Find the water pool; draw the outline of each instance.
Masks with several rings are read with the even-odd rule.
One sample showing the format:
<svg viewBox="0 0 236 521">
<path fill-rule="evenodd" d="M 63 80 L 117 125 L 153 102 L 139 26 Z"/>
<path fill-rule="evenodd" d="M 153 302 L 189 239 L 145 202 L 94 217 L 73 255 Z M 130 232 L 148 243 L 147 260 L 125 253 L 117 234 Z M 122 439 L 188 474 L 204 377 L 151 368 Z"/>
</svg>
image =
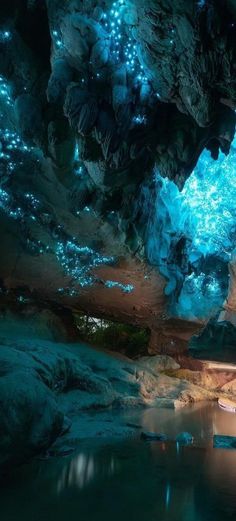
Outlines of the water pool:
<svg viewBox="0 0 236 521">
<path fill-rule="evenodd" d="M 236 519 L 236 451 L 232 450 L 212 449 L 212 433 L 236 435 L 236 415 L 220 410 L 216 404 L 200 404 L 177 411 L 167 410 L 149 410 L 128 412 L 124 414 L 124 422 L 138 422 L 144 429 L 164 432 L 173 437 L 179 432 L 185 430 L 192 432 L 195 438 L 194 446 L 182 447 L 173 442 L 147 442 L 136 439 L 127 439 L 122 441 L 92 439 L 82 440 L 78 449 L 71 456 L 41 460 L 36 460 L 13 473 L 11 479 L 1 484 L 0 501 L 1 521 L 152 521 L 232 521 Z"/>
</svg>

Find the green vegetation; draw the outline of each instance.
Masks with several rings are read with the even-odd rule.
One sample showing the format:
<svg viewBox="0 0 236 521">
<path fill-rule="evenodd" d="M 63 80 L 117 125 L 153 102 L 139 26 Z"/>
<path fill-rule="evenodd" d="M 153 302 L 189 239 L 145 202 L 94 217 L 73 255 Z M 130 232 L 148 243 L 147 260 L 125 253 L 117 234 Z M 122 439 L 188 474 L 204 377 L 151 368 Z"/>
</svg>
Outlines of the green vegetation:
<svg viewBox="0 0 236 521">
<path fill-rule="evenodd" d="M 124 324 L 113 322 L 84 315 L 76 315 L 76 322 L 81 338 L 88 343 L 111 350 L 118 351 L 132 357 L 146 353 L 150 335 L 149 331 L 146 329 L 141 329 L 131 325 Z"/>
</svg>

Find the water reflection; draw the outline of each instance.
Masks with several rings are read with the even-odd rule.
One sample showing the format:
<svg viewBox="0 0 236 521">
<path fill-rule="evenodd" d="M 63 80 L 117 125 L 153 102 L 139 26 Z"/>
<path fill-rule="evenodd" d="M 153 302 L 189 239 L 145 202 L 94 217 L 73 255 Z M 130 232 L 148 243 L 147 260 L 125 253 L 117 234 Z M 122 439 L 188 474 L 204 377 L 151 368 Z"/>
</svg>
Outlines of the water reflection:
<svg viewBox="0 0 236 521">
<path fill-rule="evenodd" d="M 225 411 L 219 408 L 215 402 L 209 404 L 199 403 L 192 406 L 177 410 L 165 409 L 163 412 L 158 409 L 147 409 L 142 412 L 142 424 L 145 430 L 155 432 L 162 432 L 167 433 L 173 440 L 180 432 L 185 431 L 190 432 L 194 437 L 195 441 L 200 445 L 202 441 L 205 444 L 207 440 L 212 440 L 213 434 L 218 434 L 236 436 L 236 414 Z"/>
<path fill-rule="evenodd" d="M 110 478 L 115 471 L 115 462 L 113 456 L 109 459 L 106 458 L 104 462 L 99 460 L 101 459 L 92 454 L 83 453 L 83 452 L 76 455 L 69 463 L 65 465 L 60 476 L 59 477 L 57 485 L 57 491 L 59 495 L 65 488 L 75 487 L 79 489 L 83 489 L 85 487 L 91 482 L 99 477 L 100 478 Z"/>
<path fill-rule="evenodd" d="M 170 504 L 171 490 L 171 486 L 168 482 L 166 488 L 165 503 L 166 509 L 168 510 Z"/>
<path fill-rule="evenodd" d="M 140 420 L 146 429 L 165 432 L 171 437 L 182 431 L 191 431 L 195 438 L 195 445 L 187 447 L 176 443 L 145 442 L 138 439 L 106 444 L 93 440 L 81 444 L 81 450 L 72 457 L 58 458 L 32 465 L 21 471 L 17 485 L 7 485 L 0 497 L 1 521 L 67 521 L 89 521 L 147 521 L 232 521 L 236 519 L 236 451 L 230 450 L 213 449 L 212 440 L 212 433 L 236 434 L 236 416 L 221 410 L 214 405 L 203 405 L 179 411 L 161 410 L 140 412 Z M 137 411 L 129 414 L 135 419 Z"/>
</svg>

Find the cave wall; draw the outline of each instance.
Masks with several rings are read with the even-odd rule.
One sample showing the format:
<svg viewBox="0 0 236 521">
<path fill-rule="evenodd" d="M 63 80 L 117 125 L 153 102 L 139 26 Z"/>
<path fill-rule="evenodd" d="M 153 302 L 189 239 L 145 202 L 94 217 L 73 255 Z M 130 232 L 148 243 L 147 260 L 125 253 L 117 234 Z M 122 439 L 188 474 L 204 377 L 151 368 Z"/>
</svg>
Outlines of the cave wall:
<svg viewBox="0 0 236 521">
<path fill-rule="evenodd" d="M 0 200 L 1 246 L 0 271 L 2 296 L 11 295 L 15 298 L 29 298 L 64 306 L 68 309 L 84 309 L 103 316 L 143 324 L 161 336 L 166 334 L 172 343 L 173 330 L 189 338 L 186 319 L 190 321 L 190 331 L 202 326 L 209 317 L 209 313 L 191 315 L 186 312 L 178 315 L 170 297 L 175 291 L 168 273 L 170 263 L 180 275 L 179 293 L 189 273 L 183 271 L 188 234 L 184 228 L 179 235 L 179 252 L 176 256 L 176 240 L 168 245 L 165 267 L 148 254 L 150 234 L 154 236 L 157 251 L 161 244 L 160 227 L 172 234 L 175 228 L 169 221 L 169 208 L 163 217 L 160 181 L 157 190 L 156 175 L 166 177 L 182 190 L 205 148 L 214 158 L 229 153 L 235 130 L 235 9 L 232 1 L 149 1 L 138 0 L 96 1 L 63 0 L 32 1 L 16 0 L 10 3 L 3 0 L 0 10 Z M 150 230 L 150 216 L 155 214 L 160 221 Z"/>
</svg>

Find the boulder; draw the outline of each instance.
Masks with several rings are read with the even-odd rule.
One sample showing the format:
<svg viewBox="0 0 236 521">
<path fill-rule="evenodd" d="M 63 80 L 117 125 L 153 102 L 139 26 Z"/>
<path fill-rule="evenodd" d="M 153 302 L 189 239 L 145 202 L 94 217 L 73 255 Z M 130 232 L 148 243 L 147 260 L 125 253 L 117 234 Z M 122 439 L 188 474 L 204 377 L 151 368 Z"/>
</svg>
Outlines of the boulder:
<svg viewBox="0 0 236 521">
<path fill-rule="evenodd" d="M 37 374 L 31 366 L 30 372 L 22 365 L 21 369 L 10 372 L 0 377 L 0 401 L 1 405 L 0 412 L 0 470 L 7 470 L 10 466 L 25 462 L 31 457 L 36 455 L 47 449 L 57 437 L 63 431 L 64 415 L 59 409 L 56 398 L 44 383 L 37 376 Z"/>
<path fill-rule="evenodd" d="M 213 446 L 214 448 L 227 449 L 236 449 L 236 437 L 232 436 L 220 435 L 214 435 L 213 440 Z"/>
<path fill-rule="evenodd" d="M 139 363 L 155 373 L 178 370 L 180 366 L 173 358 L 167 355 L 157 355 L 153 356 L 147 357 L 142 357 L 139 359 Z"/>
</svg>

